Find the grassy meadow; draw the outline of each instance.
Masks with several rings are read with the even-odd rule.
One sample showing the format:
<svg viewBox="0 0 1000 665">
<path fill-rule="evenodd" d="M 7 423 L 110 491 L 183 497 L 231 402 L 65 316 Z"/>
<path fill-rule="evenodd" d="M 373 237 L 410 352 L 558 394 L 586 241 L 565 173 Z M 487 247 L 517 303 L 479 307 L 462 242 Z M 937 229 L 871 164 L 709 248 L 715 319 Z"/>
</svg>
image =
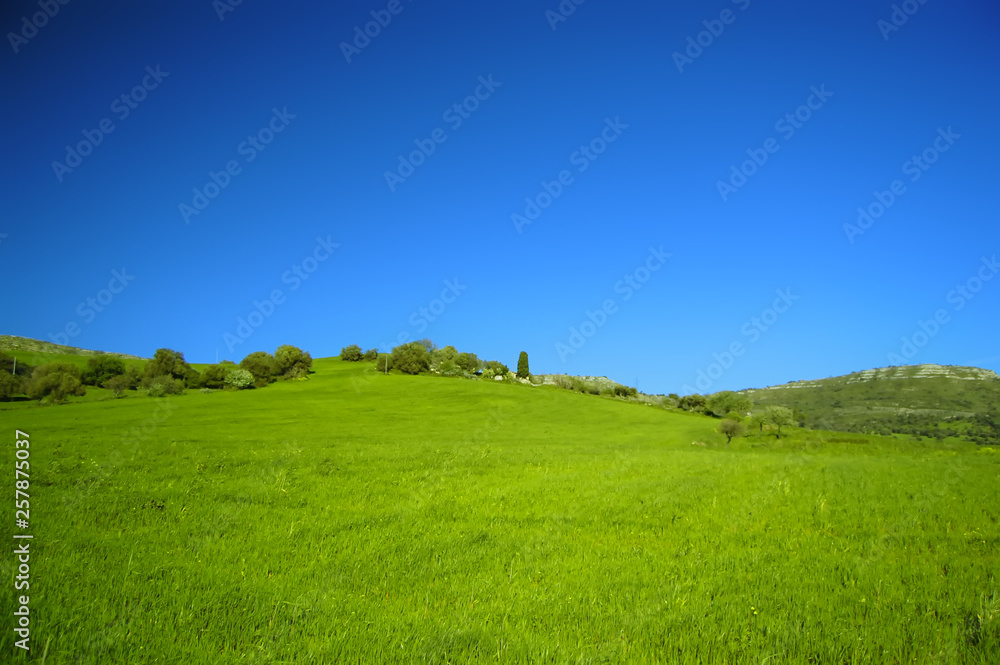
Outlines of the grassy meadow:
<svg viewBox="0 0 1000 665">
<path fill-rule="evenodd" d="M 11 624 L 0 633 L 3 662 L 102 663 L 996 663 L 1000 652 L 999 453 L 970 444 L 793 430 L 788 437 L 735 438 L 727 450 L 713 419 L 544 387 L 416 376 L 365 374 L 370 365 L 322 359 L 308 381 L 280 382 L 260 390 L 86 401 L 54 407 L 0 405 L 11 464 L 15 427 L 31 434 L 31 654 L 15 649 Z M 4 579 L 3 614 L 12 625 L 14 560 L 0 557 Z"/>
</svg>

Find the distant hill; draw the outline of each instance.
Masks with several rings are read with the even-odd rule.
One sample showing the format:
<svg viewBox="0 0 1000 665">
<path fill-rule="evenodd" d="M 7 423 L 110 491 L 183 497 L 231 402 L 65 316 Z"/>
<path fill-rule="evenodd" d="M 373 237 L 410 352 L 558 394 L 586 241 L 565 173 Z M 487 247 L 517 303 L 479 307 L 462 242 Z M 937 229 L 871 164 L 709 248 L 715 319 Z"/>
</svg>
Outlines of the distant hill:
<svg viewBox="0 0 1000 665">
<path fill-rule="evenodd" d="M 783 405 L 797 410 L 804 425 L 810 428 L 881 434 L 898 433 L 941 438 L 952 436 L 984 444 L 1000 444 L 1000 376 L 990 370 L 971 367 L 925 364 L 872 369 L 825 379 L 801 381 L 760 389 L 742 391 L 760 405 Z"/>
<path fill-rule="evenodd" d="M 127 359 L 143 360 L 140 356 L 71 347 L 34 339 L 7 335 L 0 335 L 0 351 L 8 352 L 17 351 L 58 355 L 90 356 L 105 355 Z"/>
</svg>

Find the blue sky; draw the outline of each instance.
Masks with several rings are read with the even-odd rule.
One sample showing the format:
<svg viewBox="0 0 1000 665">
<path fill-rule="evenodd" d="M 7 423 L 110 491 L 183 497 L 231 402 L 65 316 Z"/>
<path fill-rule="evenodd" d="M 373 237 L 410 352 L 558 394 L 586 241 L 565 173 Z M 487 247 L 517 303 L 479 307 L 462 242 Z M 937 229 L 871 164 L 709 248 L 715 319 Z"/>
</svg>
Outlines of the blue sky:
<svg viewBox="0 0 1000 665">
<path fill-rule="evenodd" d="M 54 3 L 36 2 L 5 2 L 0 66 L 10 94 L 2 108 L 0 257 L 7 273 L 0 332 L 146 356 L 165 346 L 203 363 L 293 343 L 322 358 L 353 342 L 367 348 L 425 337 L 513 365 L 525 349 L 534 372 L 603 375 L 653 393 L 711 392 L 829 376 L 897 362 L 967 364 L 1000 370 L 1000 281 L 993 260 L 1000 250 L 995 198 L 1000 132 L 997 128 L 1000 8 L 984 0 L 833 3 L 760 2 L 555 2 L 242 2 Z"/>
</svg>

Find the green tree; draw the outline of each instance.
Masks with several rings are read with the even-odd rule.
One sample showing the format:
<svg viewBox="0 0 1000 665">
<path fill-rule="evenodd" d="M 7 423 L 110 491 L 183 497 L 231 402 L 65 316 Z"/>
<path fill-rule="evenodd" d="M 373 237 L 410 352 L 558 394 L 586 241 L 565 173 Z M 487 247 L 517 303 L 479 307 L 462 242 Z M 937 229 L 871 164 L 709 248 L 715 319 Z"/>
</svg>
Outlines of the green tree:
<svg viewBox="0 0 1000 665">
<path fill-rule="evenodd" d="M 706 405 L 706 400 L 705 396 L 695 393 L 696 394 L 687 395 L 680 398 L 678 405 L 681 409 L 694 412 L 703 412 Z"/>
<path fill-rule="evenodd" d="M 720 423 L 718 429 L 719 432 L 727 437 L 726 446 L 728 449 L 731 439 L 735 436 L 742 436 L 745 432 L 745 425 L 740 421 L 733 418 L 725 418 Z"/>
<path fill-rule="evenodd" d="M 431 352 L 431 363 L 434 365 L 439 365 L 449 361 L 453 363 L 455 362 L 459 354 L 457 350 L 454 346 L 449 345 L 442 348 L 436 349 Z"/>
<path fill-rule="evenodd" d="M 176 379 L 183 379 L 191 368 L 184 358 L 183 353 L 165 348 L 161 348 L 156 351 L 152 360 L 147 363 L 144 374 L 147 377 L 155 377 L 164 375 L 168 375 Z"/>
<path fill-rule="evenodd" d="M 509 368 L 504 364 L 495 360 L 490 360 L 485 363 L 485 369 L 490 371 L 493 376 L 497 376 L 506 377 L 510 372 Z"/>
<path fill-rule="evenodd" d="M 8 371 L 0 371 L 0 400 L 7 401 L 14 396 L 23 393 L 25 390 L 23 379 L 19 376 L 12 374 Z"/>
<path fill-rule="evenodd" d="M 458 354 L 454 361 L 456 365 L 464 371 L 472 373 L 479 370 L 481 363 L 480 359 L 473 353 L 463 352 Z"/>
<path fill-rule="evenodd" d="M 204 387 L 212 389 L 220 389 L 225 386 L 226 376 L 228 372 L 232 368 L 219 364 L 208 366 L 202 373 L 202 381 Z"/>
<path fill-rule="evenodd" d="M 526 351 L 521 351 L 518 359 L 516 376 L 519 378 L 528 378 L 530 375 L 528 355 Z"/>
<path fill-rule="evenodd" d="M 758 439 L 762 434 L 763 426 L 769 422 L 769 419 L 765 409 L 759 409 L 754 411 L 753 411 L 749 419 L 750 424 L 758 429 Z"/>
<path fill-rule="evenodd" d="M 283 345 L 278 347 L 274 355 L 277 375 L 286 379 L 301 378 L 305 377 L 310 371 L 312 363 L 311 355 L 297 347 L 290 345 Z"/>
<path fill-rule="evenodd" d="M 395 368 L 407 374 L 418 374 L 429 369 L 430 365 L 430 353 L 426 346 L 421 342 L 412 342 L 407 344 L 395 347 L 392 352 L 392 363 Z"/>
<path fill-rule="evenodd" d="M 27 388 L 27 395 L 31 398 L 41 401 L 47 396 L 52 403 L 62 403 L 69 395 L 84 396 L 86 391 L 81 381 L 81 372 L 74 364 L 53 362 L 36 367 Z"/>
<path fill-rule="evenodd" d="M 86 385 L 98 386 L 102 385 L 109 379 L 115 376 L 123 375 L 126 370 L 124 362 L 119 358 L 113 356 L 103 355 L 93 356 L 88 359 L 86 369 L 82 372 L 81 381 Z"/>
<path fill-rule="evenodd" d="M 185 374 L 183 380 L 186 387 L 191 388 L 199 388 L 203 386 L 203 379 L 201 373 L 194 369 L 189 367 L 189 368 Z"/>
<path fill-rule="evenodd" d="M 347 362 L 357 362 L 362 360 L 363 356 L 361 348 L 357 345 L 353 344 L 342 348 L 340 355 L 340 360 Z"/>
<path fill-rule="evenodd" d="M 718 417 L 725 417 L 731 414 L 737 414 L 742 418 L 752 407 L 752 403 L 749 398 L 732 391 L 722 391 L 712 395 L 707 398 L 706 407 L 707 411 Z"/>
<path fill-rule="evenodd" d="M 108 379 L 103 383 L 103 387 L 110 390 L 115 398 L 123 397 L 125 392 L 129 389 L 129 380 L 123 373 L 112 377 Z"/>
<path fill-rule="evenodd" d="M 363 355 L 363 360 L 367 362 L 375 361 L 378 357 L 379 354 L 377 349 L 373 348 L 365 351 Z"/>
<path fill-rule="evenodd" d="M 771 406 L 767 408 L 768 423 L 769 422 L 777 427 L 777 438 L 781 438 L 781 426 L 792 426 L 795 422 L 792 409 L 782 406 Z"/>
<path fill-rule="evenodd" d="M 258 351 L 248 355 L 240 362 L 240 367 L 248 371 L 253 375 L 255 387 L 262 387 L 267 385 L 275 380 L 276 370 L 276 362 L 274 357 L 269 353 L 262 351 Z"/>
<path fill-rule="evenodd" d="M 615 396 L 628 398 L 630 397 L 638 397 L 638 392 L 636 388 L 619 384 L 615 384 L 612 389 L 612 392 Z"/>
<path fill-rule="evenodd" d="M 133 390 L 137 389 L 142 379 L 142 376 L 138 369 L 132 366 L 126 368 L 126 372 L 122 375 L 128 383 L 128 389 Z"/>
</svg>

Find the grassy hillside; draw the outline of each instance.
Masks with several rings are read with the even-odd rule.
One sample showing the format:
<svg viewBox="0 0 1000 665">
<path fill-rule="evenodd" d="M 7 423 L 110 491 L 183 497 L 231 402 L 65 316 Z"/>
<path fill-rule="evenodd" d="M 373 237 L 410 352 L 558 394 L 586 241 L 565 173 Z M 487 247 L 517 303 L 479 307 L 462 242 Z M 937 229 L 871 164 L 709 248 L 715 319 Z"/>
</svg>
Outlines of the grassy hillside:
<svg viewBox="0 0 1000 665">
<path fill-rule="evenodd" d="M 786 406 L 800 410 L 807 427 L 846 431 L 889 434 L 895 432 L 931 437 L 957 436 L 981 444 L 1000 444 L 1000 380 L 994 372 L 977 368 L 928 365 L 918 365 L 869 370 L 839 377 L 810 381 L 800 381 L 764 389 L 745 391 L 757 404 Z"/>
<path fill-rule="evenodd" d="M 4 428 L 31 434 L 32 662 L 59 663 L 492 662 L 527 663 L 991 662 L 1000 649 L 998 455 L 971 445 L 799 431 L 789 438 L 736 439 L 726 451 L 711 419 L 550 388 L 438 378 L 364 374 L 367 365 L 318 359 L 312 379 L 243 392 L 189 393 L 160 401 L 144 397 L 43 408 L 0 410 Z M 13 654 L 13 632 L 0 632 L 0 653 Z M 0 557 L 0 575 L 11 581 L 15 561 Z M 11 617 L 12 592 L 3 595 L 3 613 Z"/>
</svg>

